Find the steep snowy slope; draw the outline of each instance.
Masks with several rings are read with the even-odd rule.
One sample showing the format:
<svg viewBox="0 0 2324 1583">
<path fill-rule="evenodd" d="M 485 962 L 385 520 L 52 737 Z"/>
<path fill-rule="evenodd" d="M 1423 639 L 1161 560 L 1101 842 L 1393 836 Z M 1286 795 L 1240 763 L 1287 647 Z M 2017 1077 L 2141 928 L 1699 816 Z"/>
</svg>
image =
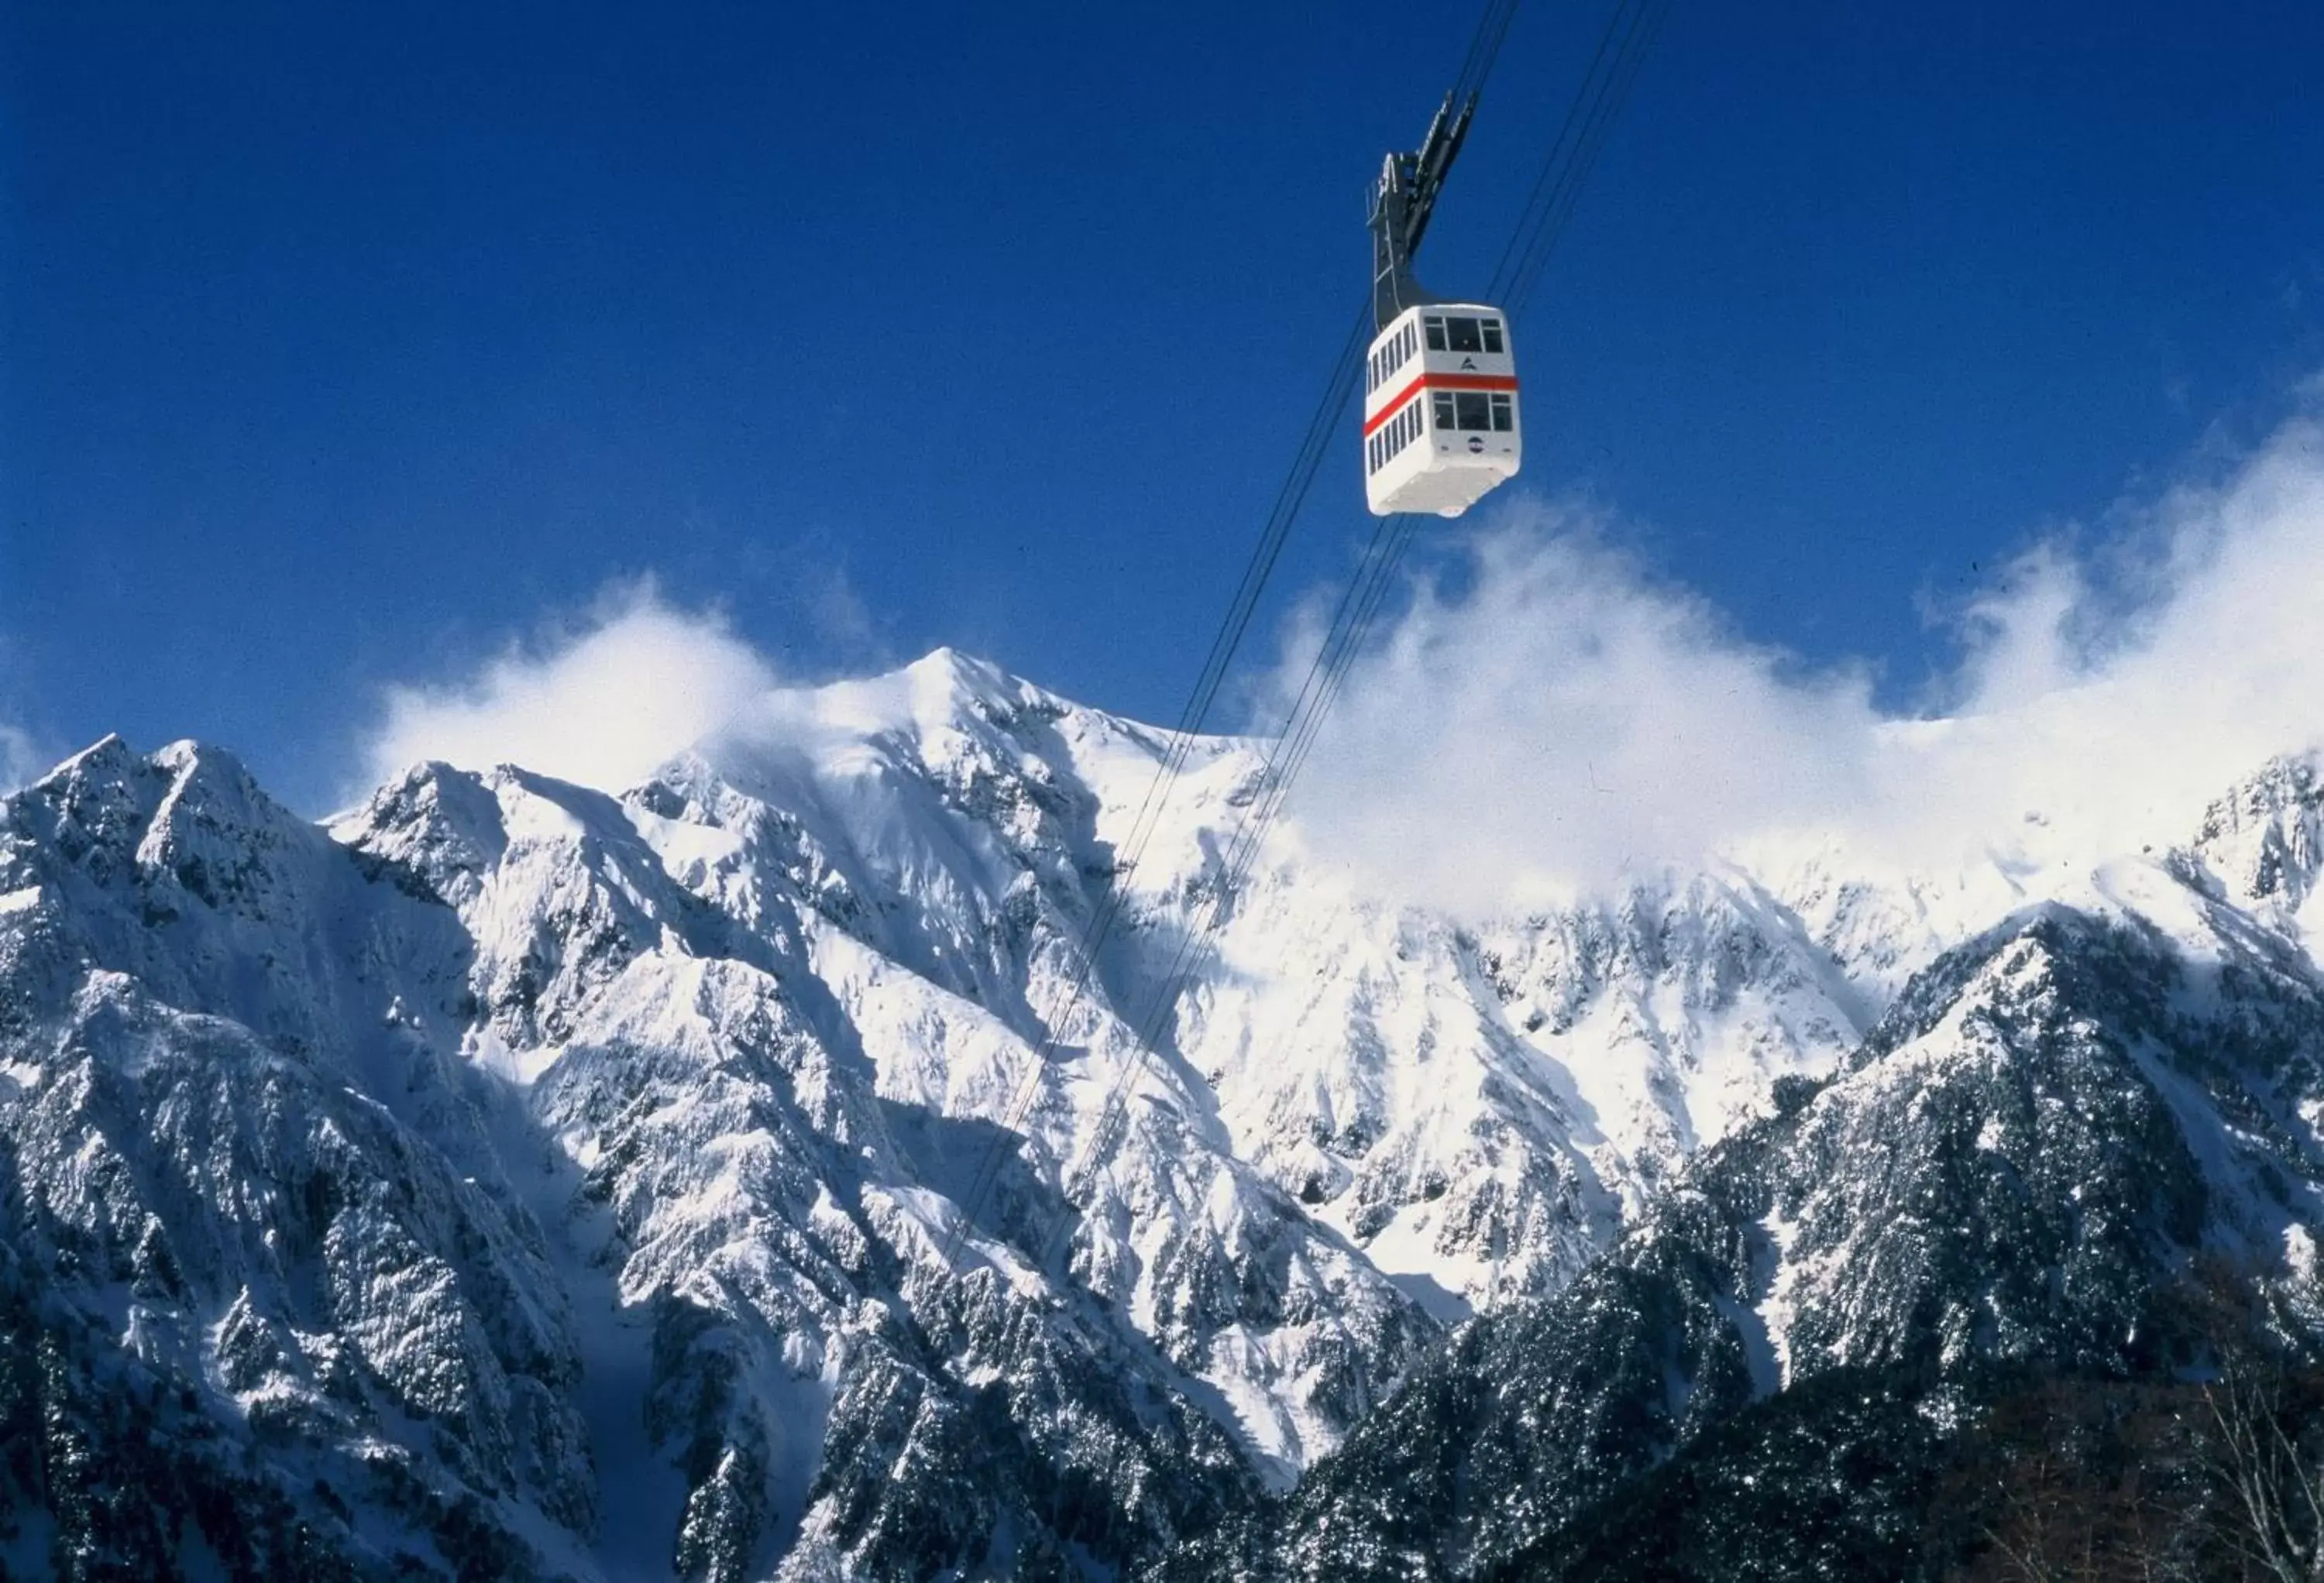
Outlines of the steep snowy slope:
<svg viewBox="0 0 2324 1583">
<path fill-rule="evenodd" d="M 1832 959 L 1784 908 L 1743 875 L 1653 876 L 1608 901 L 1585 901 L 1562 912 L 1479 927 L 1333 893 L 1288 865 L 1266 871 L 1243 900 L 1184 1014 L 1188 1056 L 1213 1084 L 1240 1149 L 1409 1284 L 1440 1293 L 1439 1312 L 1564 1284 L 1692 1150 L 1765 1107 L 1772 1081 L 1789 1072 L 1826 1071 L 1858 1036 L 1868 1011 Z"/>
<path fill-rule="evenodd" d="M 567 1296 L 538 1231 L 497 1171 L 474 1075 L 453 1056 L 466 998 L 466 942 L 448 913 L 367 879 L 347 852 L 266 800 L 229 759 L 182 745 L 143 760 L 108 740 L 8 802 L 0 848 L 0 980 L 6 1056 L 0 1118 L 23 1327 L 39 1334 L 38 1356 L 69 1348 L 90 1360 L 83 1372 L 48 1367 L 23 1382 L 45 1423 L 41 1459 L 16 1464 L 15 1477 L 46 1490 L 59 1574 L 153 1568 L 193 1541 L 154 1532 L 156 1494 L 130 1477 L 91 1477 L 150 1457 L 178 1464 L 160 1489 L 197 1492 L 161 1515 L 173 1529 L 195 1516 L 210 1548 L 327 1556 L 335 1567 L 512 1553 L 534 1528 L 547 1551 L 593 1523 L 597 1496 L 572 1394 L 580 1371 Z M 127 1403 L 191 1425 L 174 1443 L 152 1448 L 71 1426 L 76 1398 L 115 1414 Z M 323 1513 L 344 1536 L 317 1542 L 294 1513 Z M 352 1517 L 350 1500 L 381 1514 L 368 1525 Z M 286 1448 L 262 1471 L 258 1448 Z"/>
</svg>

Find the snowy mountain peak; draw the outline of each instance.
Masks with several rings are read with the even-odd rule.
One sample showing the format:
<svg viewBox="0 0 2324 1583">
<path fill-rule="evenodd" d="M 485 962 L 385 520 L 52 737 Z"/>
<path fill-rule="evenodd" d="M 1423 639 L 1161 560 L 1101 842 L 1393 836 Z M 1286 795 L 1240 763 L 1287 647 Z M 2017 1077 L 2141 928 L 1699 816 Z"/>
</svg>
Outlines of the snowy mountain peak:
<svg viewBox="0 0 2324 1583">
<path fill-rule="evenodd" d="M 174 741 L 149 754 L 140 755 L 117 735 L 108 735 L 63 762 L 24 790 L 58 808 L 134 808 L 140 822 L 152 818 L 203 820 L 237 826 L 305 825 L 264 792 L 237 758 L 229 751 L 189 739 Z"/>
<path fill-rule="evenodd" d="M 991 662 L 942 645 L 902 669 L 927 701 L 948 700 L 956 716 L 964 706 L 1010 706 L 1037 697 L 1046 699 L 1050 695 Z"/>
<path fill-rule="evenodd" d="M 80 782 L 91 779 L 119 779 L 138 762 L 138 756 L 118 733 L 107 733 L 94 743 L 66 759 L 32 784 L 37 787 Z"/>
<path fill-rule="evenodd" d="M 2324 864 L 2324 782 L 2320 782 L 2317 757 L 2312 755 L 2278 757 L 2208 806 L 2193 845 L 2196 852 L 2240 902 L 2266 904 L 2288 916 L 2300 914 Z"/>
<path fill-rule="evenodd" d="M 473 900 L 484 879 L 506 849 L 508 838 L 500 806 L 486 777 L 437 761 L 417 765 L 379 788 L 364 805 L 338 816 L 330 826 L 332 836 L 346 845 L 406 866 L 436 896 L 457 908 Z"/>
<path fill-rule="evenodd" d="M 991 741 L 1028 717 L 1055 718 L 1075 707 L 986 661 L 942 647 L 903 667 L 884 674 L 809 687 L 779 689 L 767 697 L 755 717 L 747 713 L 727 745 L 771 741 L 797 747 L 837 747 L 850 740 L 862 743 L 906 741 L 933 744 L 955 735 Z"/>
<path fill-rule="evenodd" d="M 63 868 L 56 876 L 67 895 L 92 891 L 115 898 L 134 895 L 140 916 L 151 926 L 181 916 L 235 916 L 263 925 L 277 910 L 301 907 L 300 886 L 290 870 L 319 861 L 340 861 L 320 833 L 267 796 L 233 754 L 187 740 L 140 757 L 117 737 L 107 737 L 7 800 L 11 824 L 39 839 Z"/>
</svg>

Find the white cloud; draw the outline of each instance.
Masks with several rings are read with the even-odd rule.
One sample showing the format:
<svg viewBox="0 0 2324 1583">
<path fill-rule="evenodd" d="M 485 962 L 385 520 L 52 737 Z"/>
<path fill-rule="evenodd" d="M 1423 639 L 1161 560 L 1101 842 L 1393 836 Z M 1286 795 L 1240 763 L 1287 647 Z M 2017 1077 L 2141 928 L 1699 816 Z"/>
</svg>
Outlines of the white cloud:
<svg viewBox="0 0 2324 1583">
<path fill-rule="evenodd" d="M 0 796 L 14 791 L 46 773 L 62 756 L 51 750 L 51 742 L 22 723 L 22 696 L 14 678 L 21 667 L 13 638 L 0 632 Z"/>
<path fill-rule="evenodd" d="M 616 791 L 641 781 L 669 757 L 712 733 L 777 684 L 770 665 L 714 613 L 683 612 L 665 603 L 650 583 L 613 592 L 588 619 L 534 643 L 512 645 L 467 680 L 443 686 L 394 686 L 386 690 L 380 722 L 361 747 L 365 787 L 421 759 L 441 759 L 474 769 L 512 762 L 547 775 Z"/>
<path fill-rule="evenodd" d="M 1860 669 L 1809 670 L 1738 637 L 1697 596 L 1654 579 L 1578 511 L 1523 504 L 1472 539 L 1458 592 L 1426 586 L 1393 632 L 1358 662 L 1295 796 L 1299 836 L 1317 857 L 1358 870 L 1391 893 L 1474 912 L 1607 879 L 1624 870 L 1747 853 L 1763 841 L 1830 836 L 1915 866 L 2043 842 L 2089 859 L 2188 836 L 2203 804 L 2268 757 L 2324 742 L 2324 427 L 2303 418 L 2209 484 L 2173 491 L 2095 554 L 2054 540 L 2021 557 L 1959 615 L 1964 662 L 1936 686 L 1943 710 L 1925 720 L 1883 715 Z"/>
<path fill-rule="evenodd" d="M 10 722 L 0 721 L 0 795 L 15 790 L 40 776 L 51 766 L 52 756 L 43 753 L 30 732 Z"/>
<path fill-rule="evenodd" d="M 1702 598 L 1652 574 L 1589 512 L 1521 502 L 1472 538 L 1457 575 L 1417 590 L 1410 610 L 1356 664 L 1294 798 L 1293 838 L 1380 893 L 1474 914 L 1647 868 L 1752 853 L 1762 842 L 1836 838 L 1867 857 L 1931 868 L 1987 853 L 2010 861 L 2093 859 L 2187 836 L 2203 804 L 2269 756 L 2324 743 L 2324 422 L 2301 419 L 2218 475 L 2152 502 L 2096 550 L 2058 538 L 2021 557 L 1954 614 L 1963 660 L 1932 684 L 1932 708 L 1913 718 L 1883 712 L 1861 667 L 1812 668 L 1742 637 Z M 481 768 L 505 761 L 612 790 L 635 784 L 672 754 L 730 728 L 766 732 L 774 668 L 715 615 L 673 608 L 649 584 L 610 595 L 588 619 L 501 653 L 465 681 L 391 687 L 361 755 L 364 787 L 423 758 Z M 23 735 L 0 728 L 0 773 L 39 768 Z"/>
</svg>

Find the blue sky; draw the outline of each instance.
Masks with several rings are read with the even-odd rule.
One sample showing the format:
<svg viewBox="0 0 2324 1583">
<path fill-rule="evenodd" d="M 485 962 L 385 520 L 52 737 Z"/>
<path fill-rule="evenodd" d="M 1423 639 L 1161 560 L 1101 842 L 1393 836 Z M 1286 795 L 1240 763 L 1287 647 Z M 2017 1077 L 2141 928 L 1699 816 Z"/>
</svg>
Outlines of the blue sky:
<svg viewBox="0 0 2324 1583">
<path fill-rule="evenodd" d="M 1090 702 L 1174 718 L 1365 281 L 1360 192 L 1382 150 L 1416 134 L 1465 46 L 1472 9 L 1396 6 L 889 6 L 878 14 L 745 5 L 193 8 L 99 4 L 8 9 L 0 34 L 0 713 L 59 748 L 116 729 L 144 745 L 191 734 L 230 744 L 302 806 L 327 799 L 387 686 L 460 676 L 516 636 L 647 574 L 679 605 L 715 603 L 779 667 L 818 676 L 959 644 Z M 2324 360 L 2324 16 L 2282 5 L 1678 7 L 1521 328 L 1531 488 L 1586 492 L 1661 573 L 1702 593 L 1740 632 L 1820 664 L 1862 656 L 1900 696 L 1942 660 L 1943 633 L 1921 619 L 2031 537 L 2157 485 L 2215 436 L 2256 437 Z M 1604 14 L 1536 3 L 1521 14 L 1422 262 L 1437 290 L 1471 290 L 1489 272 Z M 1284 599 L 1340 574 L 1365 529 L 1351 429 L 1279 575 Z"/>
</svg>

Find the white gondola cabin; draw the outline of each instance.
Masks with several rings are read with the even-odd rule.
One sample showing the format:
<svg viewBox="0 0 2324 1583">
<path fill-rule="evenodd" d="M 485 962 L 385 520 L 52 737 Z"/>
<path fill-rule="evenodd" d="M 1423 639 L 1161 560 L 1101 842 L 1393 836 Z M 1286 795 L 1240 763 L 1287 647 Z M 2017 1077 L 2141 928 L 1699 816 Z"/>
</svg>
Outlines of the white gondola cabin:
<svg viewBox="0 0 2324 1583">
<path fill-rule="evenodd" d="M 1521 433 L 1515 367 L 1505 314 L 1476 304 L 1438 303 L 1413 307 L 1397 316 L 1373 342 L 1367 360 L 1364 434 L 1367 502 L 1371 513 L 1426 512 L 1453 518 L 1520 469 Z"/>
</svg>

